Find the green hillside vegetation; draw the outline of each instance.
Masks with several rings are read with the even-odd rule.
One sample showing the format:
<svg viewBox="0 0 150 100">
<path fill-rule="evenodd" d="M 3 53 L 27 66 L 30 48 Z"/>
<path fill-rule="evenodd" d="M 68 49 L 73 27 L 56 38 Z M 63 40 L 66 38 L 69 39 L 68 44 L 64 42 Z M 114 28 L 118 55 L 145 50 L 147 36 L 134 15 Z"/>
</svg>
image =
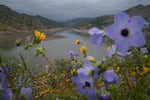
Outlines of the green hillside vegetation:
<svg viewBox="0 0 150 100">
<path fill-rule="evenodd" d="M 45 29 L 57 27 L 61 27 L 62 26 L 61 24 L 56 22 L 52 20 L 47 19 L 41 16 L 32 16 L 25 14 L 21 14 L 15 11 L 4 5 L 0 5 L 0 31 L 12 31 L 25 30 L 40 29 Z"/>
<path fill-rule="evenodd" d="M 102 17 L 92 18 L 90 19 L 82 22 L 74 26 L 76 28 L 84 29 L 88 29 L 92 27 L 95 27 L 104 28 L 104 27 L 113 23 L 113 16 L 100 16 Z M 134 15 L 138 15 L 143 16 L 145 20 L 150 22 L 150 5 L 146 6 L 140 5 L 133 7 L 125 11 L 126 12 L 130 15 L 133 16 Z"/>
</svg>

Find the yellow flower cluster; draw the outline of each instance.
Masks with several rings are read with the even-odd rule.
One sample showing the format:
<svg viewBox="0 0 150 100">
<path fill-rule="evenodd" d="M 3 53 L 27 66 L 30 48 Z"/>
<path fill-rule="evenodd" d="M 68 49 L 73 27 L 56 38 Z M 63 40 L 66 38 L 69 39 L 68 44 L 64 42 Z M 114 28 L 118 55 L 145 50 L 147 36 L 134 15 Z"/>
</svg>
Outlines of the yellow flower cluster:
<svg viewBox="0 0 150 100">
<path fill-rule="evenodd" d="M 86 54 L 87 48 L 84 44 L 82 47 L 81 45 L 80 52 L 82 54 Z"/>
<path fill-rule="evenodd" d="M 51 89 L 47 88 L 49 89 L 46 89 L 40 92 L 39 95 L 37 95 L 36 94 L 35 99 L 37 99 L 51 93 Z"/>
<path fill-rule="evenodd" d="M 38 38 L 40 42 L 43 41 L 44 41 L 45 37 L 46 37 L 44 33 L 43 32 L 35 31 L 34 33 L 37 38 Z"/>
<path fill-rule="evenodd" d="M 140 75 L 143 75 L 149 72 L 149 68 L 147 67 L 143 67 L 142 71 L 141 71 Z M 131 69 L 130 74 L 135 77 L 137 74 L 138 73 L 134 70 L 132 70 Z"/>
</svg>

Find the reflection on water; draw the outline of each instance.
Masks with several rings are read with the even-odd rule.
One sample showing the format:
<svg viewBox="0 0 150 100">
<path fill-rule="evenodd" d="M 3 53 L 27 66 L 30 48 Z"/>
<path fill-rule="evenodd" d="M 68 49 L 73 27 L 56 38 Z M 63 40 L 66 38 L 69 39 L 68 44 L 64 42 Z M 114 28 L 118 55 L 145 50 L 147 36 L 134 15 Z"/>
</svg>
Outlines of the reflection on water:
<svg viewBox="0 0 150 100">
<path fill-rule="evenodd" d="M 46 55 L 51 59 L 60 59 L 65 57 L 66 59 L 66 55 L 67 51 L 72 49 L 75 50 L 79 50 L 79 46 L 78 48 L 74 43 L 75 40 L 77 39 L 81 40 L 87 45 L 88 49 L 87 54 L 93 56 L 97 58 L 95 59 L 101 60 L 106 54 L 105 50 L 106 46 L 106 44 L 104 44 L 100 47 L 98 47 L 94 45 L 91 44 L 89 40 L 89 37 L 82 36 L 69 31 L 65 31 L 63 32 L 57 33 L 55 34 L 59 34 L 67 36 L 66 38 L 57 39 L 53 40 L 44 41 L 41 45 L 43 47 L 45 47 L 46 51 Z M 35 58 L 34 55 L 34 50 L 30 53 L 32 54 L 27 54 L 27 51 L 24 51 L 23 46 L 17 47 L 15 47 L 15 41 L 9 41 L 1 40 L 0 43 L 0 48 L 4 49 L 3 50 L 3 54 L 8 55 L 19 57 L 20 52 L 22 54 L 23 54 L 26 59 L 28 58 L 28 55 L 30 55 L 30 60 L 29 60 L 32 65 L 38 64 L 41 65 L 46 63 L 43 58 L 39 57 Z"/>
</svg>

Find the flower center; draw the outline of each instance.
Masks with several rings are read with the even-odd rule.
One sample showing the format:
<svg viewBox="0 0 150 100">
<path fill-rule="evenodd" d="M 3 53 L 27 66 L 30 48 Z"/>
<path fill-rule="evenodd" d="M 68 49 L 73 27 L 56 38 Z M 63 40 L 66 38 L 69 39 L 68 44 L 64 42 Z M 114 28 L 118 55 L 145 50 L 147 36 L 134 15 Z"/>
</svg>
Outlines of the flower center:
<svg viewBox="0 0 150 100">
<path fill-rule="evenodd" d="M 129 30 L 128 29 L 124 29 L 121 31 L 121 35 L 125 37 L 127 37 L 129 34 Z"/>
<path fill-rule="evenodd" d="M 89 82 L 85 82 L 85 86 L 88 87 L 90 87 L 90 83 Z"/>
</svg>

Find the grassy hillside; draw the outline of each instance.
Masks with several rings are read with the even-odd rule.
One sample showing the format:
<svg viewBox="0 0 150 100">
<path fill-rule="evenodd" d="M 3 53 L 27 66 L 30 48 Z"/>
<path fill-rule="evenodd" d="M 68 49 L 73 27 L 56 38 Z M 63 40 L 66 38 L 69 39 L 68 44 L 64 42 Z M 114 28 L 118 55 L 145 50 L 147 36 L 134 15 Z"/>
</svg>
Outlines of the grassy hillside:
<svg viewBox="0 0 150 100">
<path fill-rule="evenodd" d="M 100 16 L 102 17 L 92 18 L 90 19 L 82 22 L 74 26 L 76 28 L 81 28 L 88 29 L 92 27 L 97 27 L 102 28 L 112 23 L 113 23 L 113 17 L 115 16 Z M 145 20 L 150 22 L 150 5 L 147 6 L 139 5 L 137 6 L 136 6 L 125 11 L 126 12 L 130 15 L 133 16 L 134 15 L 138 15 L 143 16 Z"/>
<path fill-rule="evenodd" d="M 10 31 L 25 30 L 40 29 L 44 29 L 56 27 L 60 27 L 61 26 L 60 23 L 58 23 L 52 20 L 47 19 L 41 16 L 32 16 L 25 14 L 21 14 L 15 11 L 4 5 L 0 5 L 0 31 Z"/>
</svg>

